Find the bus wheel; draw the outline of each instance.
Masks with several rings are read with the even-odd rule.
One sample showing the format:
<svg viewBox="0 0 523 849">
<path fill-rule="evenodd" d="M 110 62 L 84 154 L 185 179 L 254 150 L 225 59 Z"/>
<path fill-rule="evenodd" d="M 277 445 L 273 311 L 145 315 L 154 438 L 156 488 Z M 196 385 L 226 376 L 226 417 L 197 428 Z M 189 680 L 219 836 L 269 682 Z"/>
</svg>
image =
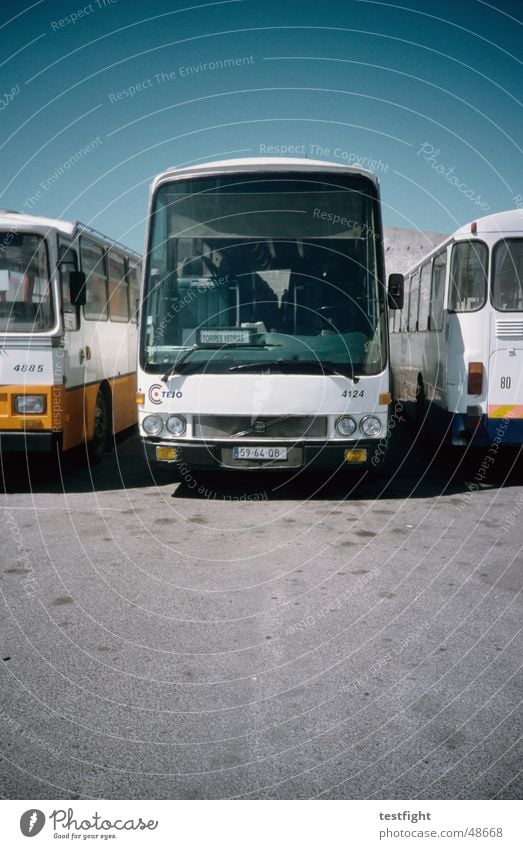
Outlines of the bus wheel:
<svg viewBox="0 0 523 849">
<path fill-rule="evenodd" d="M 96 465 L 102 460 L 103 456 L 107 449 L 109 436 L 108 409 L 106 401 L 103 392 L 99 390 L 97 396 L 94 418 L 93 437 L 88 446 L 88 452 L 89 460 L 92 465 Z"/>
</svg>

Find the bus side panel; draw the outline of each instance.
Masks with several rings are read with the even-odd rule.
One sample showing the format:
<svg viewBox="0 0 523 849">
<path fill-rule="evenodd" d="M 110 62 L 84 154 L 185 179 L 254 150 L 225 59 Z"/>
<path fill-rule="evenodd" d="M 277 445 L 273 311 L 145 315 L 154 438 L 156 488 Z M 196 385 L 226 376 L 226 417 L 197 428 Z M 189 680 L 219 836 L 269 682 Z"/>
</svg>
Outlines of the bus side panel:
<svg viewBox="0 0 523 849">
<path fill-rule="evenodd" d="M 64 398 L 63 450 L 67 450 L 87 442 L 92 438 L 94 426 L 94 414 L 99 387 L 98 383 L 85 386 L 74 387 L 65 391 Z"/>
<path fill-rule="evenodd" d="M 489 314 L 483 307 L 480 311 L 453 313 L 447 314 L 448 332 L 447 369 L 449 422 L 446 442 L 458 446 L 476 445 L 477 447 L 490 443 L 483 425 L 487 409 L 489 338 Z M 468 387 L 469 365 L 473 363 L 482 363 L 484 377 L 480 394 L 469 394 Z"/>
<path fill-rule="evenodd" d="M 393 398 L 403 403 L 409 416 L 416 418 L 416 410 L 418 383 L 422 384 L 425 403 L 423 425 L 437 439 L 443 438 L 448 425 L 447 405 L 448 401 L 446 383 L 447 359 L 444 328 L 441 332 L 396 333 L 391 336 L 391 357 L 393 377 Z"/>
<path fill-rule="evenodd" d="M 71 335 L 74 347 L 65 357 L 66 384 L 64 402 L 64 425 L 63 446 L 64 450 L 75 447 L 92 438 L 94 425 L 94 414 L 98 392 L 102 383 L 106 380 L 110 389 L 114 433 L 136 424 L 137 416 L 135 399 L 136 387 L 136 326 L 124 322 L 88 321 L 83 316 L 80 330 Z"/>
<path fill-rule="evenodd" d="M 84 362 L 84 375 L 87 385 L 86 424 L 88 439 L 92 436 L 96 398 L 100 386 L 105 379 L 111 389 L 111 402 L 115 433 L 136 423 L 136 406 L 135 402 L 136 382 L 136 352 L 135 345 L 136 335 L 130 337 L 129 330 L 130 324 L 126 322 L 108 321 L 83 321 L 83 329 L 85 348 L 90 353 Z M 130 346 L 130 339 L 135 343 Z"/>
<path fill-rule="evenodd" d="M 134 373 L 112 379 L 109 383 L 111 387 L 113 416 L 113 427 L 115 434 L 135 424 L 137 419 L 136 396 L 136 374 Z"/>
</svg>

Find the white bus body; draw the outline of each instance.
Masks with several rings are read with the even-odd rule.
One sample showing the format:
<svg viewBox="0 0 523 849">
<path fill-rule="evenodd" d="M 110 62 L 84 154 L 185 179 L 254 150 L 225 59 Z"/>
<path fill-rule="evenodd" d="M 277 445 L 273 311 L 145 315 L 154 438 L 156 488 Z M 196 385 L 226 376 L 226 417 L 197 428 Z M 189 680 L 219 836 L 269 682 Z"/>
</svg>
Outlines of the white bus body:
<svg viewBox="0 0 523 849">
<path fill-rule="evenodd" d="M 277 158 L 226 161 L 168 171 L 156 177 L 151 188 L 146 262 L 141 317 L 138 381 L 139 424 L 148 457 L 193 468 L 263 469 L 334 468 L 348 464 L 377 465 L 386 452 L 390 396 L 387 329 L 387 296 L 383 283 L 383 245 L 378 182 L 373 174 L 360 169 L 309 160 Z"/>
<path fill-rule="evenodd" d="M 136 420 L 136 315 L 141 257 L 82 224 L 4 211 L 0 215 L 0 447 L 3 452 L 53 452 L 72 448 L 84 442 L 88 443 L 92 462 L 100 460 L 110 435 L 131 426 Z"/>
<path fill-rule="evenodd" d="M 486 216 L 459 229 L 405 275 L 405 298 L 403 310 L 391 317 L 391 359 L 393 374 L 393 396 L 416 412 L 416 417 L 434 437 L 448 444 L 460 446 L 521 445 L 523 438 L 523 209 Z"/>
</svg>

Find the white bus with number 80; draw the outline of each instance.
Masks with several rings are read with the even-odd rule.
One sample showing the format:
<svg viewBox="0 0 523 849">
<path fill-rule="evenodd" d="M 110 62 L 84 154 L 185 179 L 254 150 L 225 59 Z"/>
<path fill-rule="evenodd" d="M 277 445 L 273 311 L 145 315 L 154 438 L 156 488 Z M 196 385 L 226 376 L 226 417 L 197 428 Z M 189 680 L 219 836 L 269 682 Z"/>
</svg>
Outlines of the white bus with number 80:
<svg viewBox="0 0 523 849">
<path fill-rule="evenodd" d="M 514 210 L 483 217 L 459 229 L 410 271 L 406 276 L 404 307 L 391 318 L 391 356 L 395 397 L 413 410 L 418 421 L 436 439 L 455 446 L 521 445 L 523 441 L 523 210 Z"/>
</svg>

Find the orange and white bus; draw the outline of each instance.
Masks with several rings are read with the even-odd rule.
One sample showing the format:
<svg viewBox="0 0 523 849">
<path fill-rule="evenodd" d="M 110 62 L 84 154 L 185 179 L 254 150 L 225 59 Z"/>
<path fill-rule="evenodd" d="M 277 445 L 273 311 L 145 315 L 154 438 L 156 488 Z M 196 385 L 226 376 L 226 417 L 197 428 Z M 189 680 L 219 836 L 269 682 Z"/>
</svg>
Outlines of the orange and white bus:
<svg viewBox="0 0 523 849">
<path fill-rule="evenodd" d="M 141 256 L 82 224 L 0 210 L 0 449 L 4 452 L 54 452 L 67 450 L 85 442 L 91 463 L 100 461 L 109 444 L 110 436 L 132 426 L 136 420 L 136 306 L 139 294 Z"/>
</svg>

